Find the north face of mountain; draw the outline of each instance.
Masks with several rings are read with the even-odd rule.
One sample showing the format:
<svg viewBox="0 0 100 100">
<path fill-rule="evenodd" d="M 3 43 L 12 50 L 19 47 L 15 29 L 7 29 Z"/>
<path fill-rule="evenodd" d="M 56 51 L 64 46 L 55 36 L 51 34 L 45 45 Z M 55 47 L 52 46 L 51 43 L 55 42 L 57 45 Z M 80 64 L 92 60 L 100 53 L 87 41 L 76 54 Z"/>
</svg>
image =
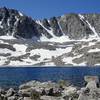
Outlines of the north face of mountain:
<svg viewBox="0 0 100 100">
<path fill-rule="evenodd" d="M 7 9 L 5 6 L 4 8 L 0 8 L 0 36 L 6 35 L 11 36 L 13 36 L 17 38 L 34 39 L 40 39 L 42 37 L 46 37 L 48 39 L 54 38 L 55 37 L 68 36 L 69 39 L 73 39 L 78 40 L 84 38 L 89 38 L 90 34 L 91 35 L 99 36 L 100 30 L 100 14 L 76 14 L 74 13 L 68 14 L 61 16 L 57 17 L 53 17 L 49 19 L 38 20 L 34 20 L 31 18 L 23 14 L 16 10 L 12 9 Z"/>
<path fill-rule="evenodd" d="M 38 20 L 32 19 L 32 18 L 25 15 L 16 10 L 12 9 L 8 9 L 4 7 L 5 8 L 0 8 L 0 66 L 29 66 L 27 65 L 34 66 L 95 66 L 100 65 L 100 18 L 100 14 L 78 14 L 72 13 L 57 17 L 53 17 L 49 19 Z"/>
</svg>

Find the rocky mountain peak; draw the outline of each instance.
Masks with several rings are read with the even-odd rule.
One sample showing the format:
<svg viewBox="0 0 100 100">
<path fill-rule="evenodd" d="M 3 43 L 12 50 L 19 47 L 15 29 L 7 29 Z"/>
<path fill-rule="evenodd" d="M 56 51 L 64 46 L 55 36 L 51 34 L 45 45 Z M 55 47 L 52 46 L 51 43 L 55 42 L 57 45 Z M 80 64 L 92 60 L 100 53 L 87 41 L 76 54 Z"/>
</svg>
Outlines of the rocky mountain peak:
<svg viewBox="0 0 100 100">
<path fill-rule="evenodd" d="M 0 65 L 3 66 L 3 65 L 16 66 L 32 65 L 39 66 L 89 66 L 100 65 L 100 40 L 99 36 L 100 32 L 100 14 L 78 14 L 72 13 L 57 17 L 53 17 L 49 19 L 37 20 L 33 20 L 32 18 L 25 15 L 16 10 L 12 9 L 9 9 L 5 7 L 4 8 L 0 8 Z"/>
<path fill-rule="evenodd" d="M 100 24 L 99 26 L 100 20 L 100 14 L 81 14 L 81 16 L 80 18 L 79 14 L 72 13 L 64 15 L 64 16 L 57 17 L 53 17 L 49 19 L 38 20 L 34 20 L 31 18 L 23 14 L 18 11 L 13 9 L 9 9 L 5 7 L 1 8 L 0 9 L 0 36 L 5 35 L 9 35 L 13 36 L 17 38 L 21 38 L 30 39 L 36 37 L 39 39 L 43 36 L 44 36 L 48 39 L 55 37 L 60 37 L 64 35 L 69 37 L 71 39 L 77 39 L 88 38 L 90 34 L 91 35 L 92 35 L 96 33 L 99 35 L 100 31 Z M 83 16 L 84 18 L 82 19 L 81 17 Z"/>
</svg>

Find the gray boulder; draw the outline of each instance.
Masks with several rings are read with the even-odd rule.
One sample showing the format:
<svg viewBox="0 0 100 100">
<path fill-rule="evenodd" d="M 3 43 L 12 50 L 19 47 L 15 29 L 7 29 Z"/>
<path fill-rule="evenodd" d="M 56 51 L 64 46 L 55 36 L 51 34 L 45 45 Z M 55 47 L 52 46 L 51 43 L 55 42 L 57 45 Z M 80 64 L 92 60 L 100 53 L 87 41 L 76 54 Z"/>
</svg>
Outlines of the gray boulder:
<svg viewBox="0 0 100 100">
<path fill-rule="evenodd" d="M 18 98 L 14 96 L 10 96 L 12 97 L 8 97 L 8 100 L 17 100 Z"/>
<path fill-rule="evenodd" d="M 6 96 L 8 97 L 13 96 L 15 94 L 15 90 L 12 88 L 11 88 L 7 91 Z"/>
</svg>

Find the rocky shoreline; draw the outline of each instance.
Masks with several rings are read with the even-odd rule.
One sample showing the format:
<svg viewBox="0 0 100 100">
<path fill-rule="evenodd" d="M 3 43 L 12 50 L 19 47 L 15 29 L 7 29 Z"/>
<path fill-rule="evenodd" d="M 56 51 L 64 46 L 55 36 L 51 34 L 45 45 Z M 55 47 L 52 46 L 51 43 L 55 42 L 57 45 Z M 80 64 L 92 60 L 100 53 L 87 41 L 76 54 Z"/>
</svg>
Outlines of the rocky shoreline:
<svg viewBox="0 0 100 100">
<path fill-rule="evenodd" d="M 67 82 L 62 80 L 57 83 L 51 82 L 52 81 L 44 82 L 34 81 L 36 80 L 32 81 L 31 81 L 27 83 L 23 84 L 19 86 L 18 90 L 13 90 L 15 89 L 11 88 L 7 90 L 5 90 L 1 88 L 0 91 L 0 100 L 67 100 L 67 98 L 76 97 L 74 98 L 78 97 L 77 92 L 77 88 L 73 86 L 72 86 Z"/>
<path fill-rule="evenodd" d="M 100 100 L 100 92 L 98 77 L 86 77 L 84 78 L 87 83 L 86 87 L 81 87 L 83 88 L 76 87 L 63 80 L 62 80 L 57 83 L 52 82 L 50 81 L 46 82 L 32 81 L 29 82 L 21 85 L 19 86 L 18 90 L 13 90 L 15 89 L 11 88 L 7 90 L 0 88 L 0 100 Z"/>
</svg>

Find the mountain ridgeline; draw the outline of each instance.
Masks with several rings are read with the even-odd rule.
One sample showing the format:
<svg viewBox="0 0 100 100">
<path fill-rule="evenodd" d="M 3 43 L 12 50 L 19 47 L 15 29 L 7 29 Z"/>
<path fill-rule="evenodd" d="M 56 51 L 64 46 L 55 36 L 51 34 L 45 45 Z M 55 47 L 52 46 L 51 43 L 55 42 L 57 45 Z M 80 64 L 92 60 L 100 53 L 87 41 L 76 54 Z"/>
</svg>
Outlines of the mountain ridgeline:
<svg viewBox="0 0 100 100">
<path fill-rule="evenodd" d="M 90 34 L 91 35 L 95 35 L 99 36 L 100 30 L 100 14 L 78 14 L 72 13 L 57 17 L 53 17 L 49 19 L 37 20 L 32 19 L 32 18 L 25 15 L 16 10 L 12 9 L 7 9 L 5 6 L 4 8 L 0 8 L 0 36 L 5 35 L 9 35 L 13 36 L 17 38 L 23 38 L 27 39 L 36 38 L 40 39 L 43 35 L 44 36 L 49 39 L 54 37 L 60 37 L 64 35 L 69 37 L 71 39 L 76 39 L 88 38 Z"/>
<path fill-rule="evenodd" d="M 0 9 L 0 66 L 28 66 L 26 65 L 35 66 L 85 66 L 100 66 L 100 14 L 78 14 L 72 13 L 57 17 L 53 17 L 49 19 L 45 19 L 41 20 L 33 19 L 32 18 L 25 15 L 18 11 L 13 9 L 9 9 L 5 7 L 1 8 Z"/>
</svg>

